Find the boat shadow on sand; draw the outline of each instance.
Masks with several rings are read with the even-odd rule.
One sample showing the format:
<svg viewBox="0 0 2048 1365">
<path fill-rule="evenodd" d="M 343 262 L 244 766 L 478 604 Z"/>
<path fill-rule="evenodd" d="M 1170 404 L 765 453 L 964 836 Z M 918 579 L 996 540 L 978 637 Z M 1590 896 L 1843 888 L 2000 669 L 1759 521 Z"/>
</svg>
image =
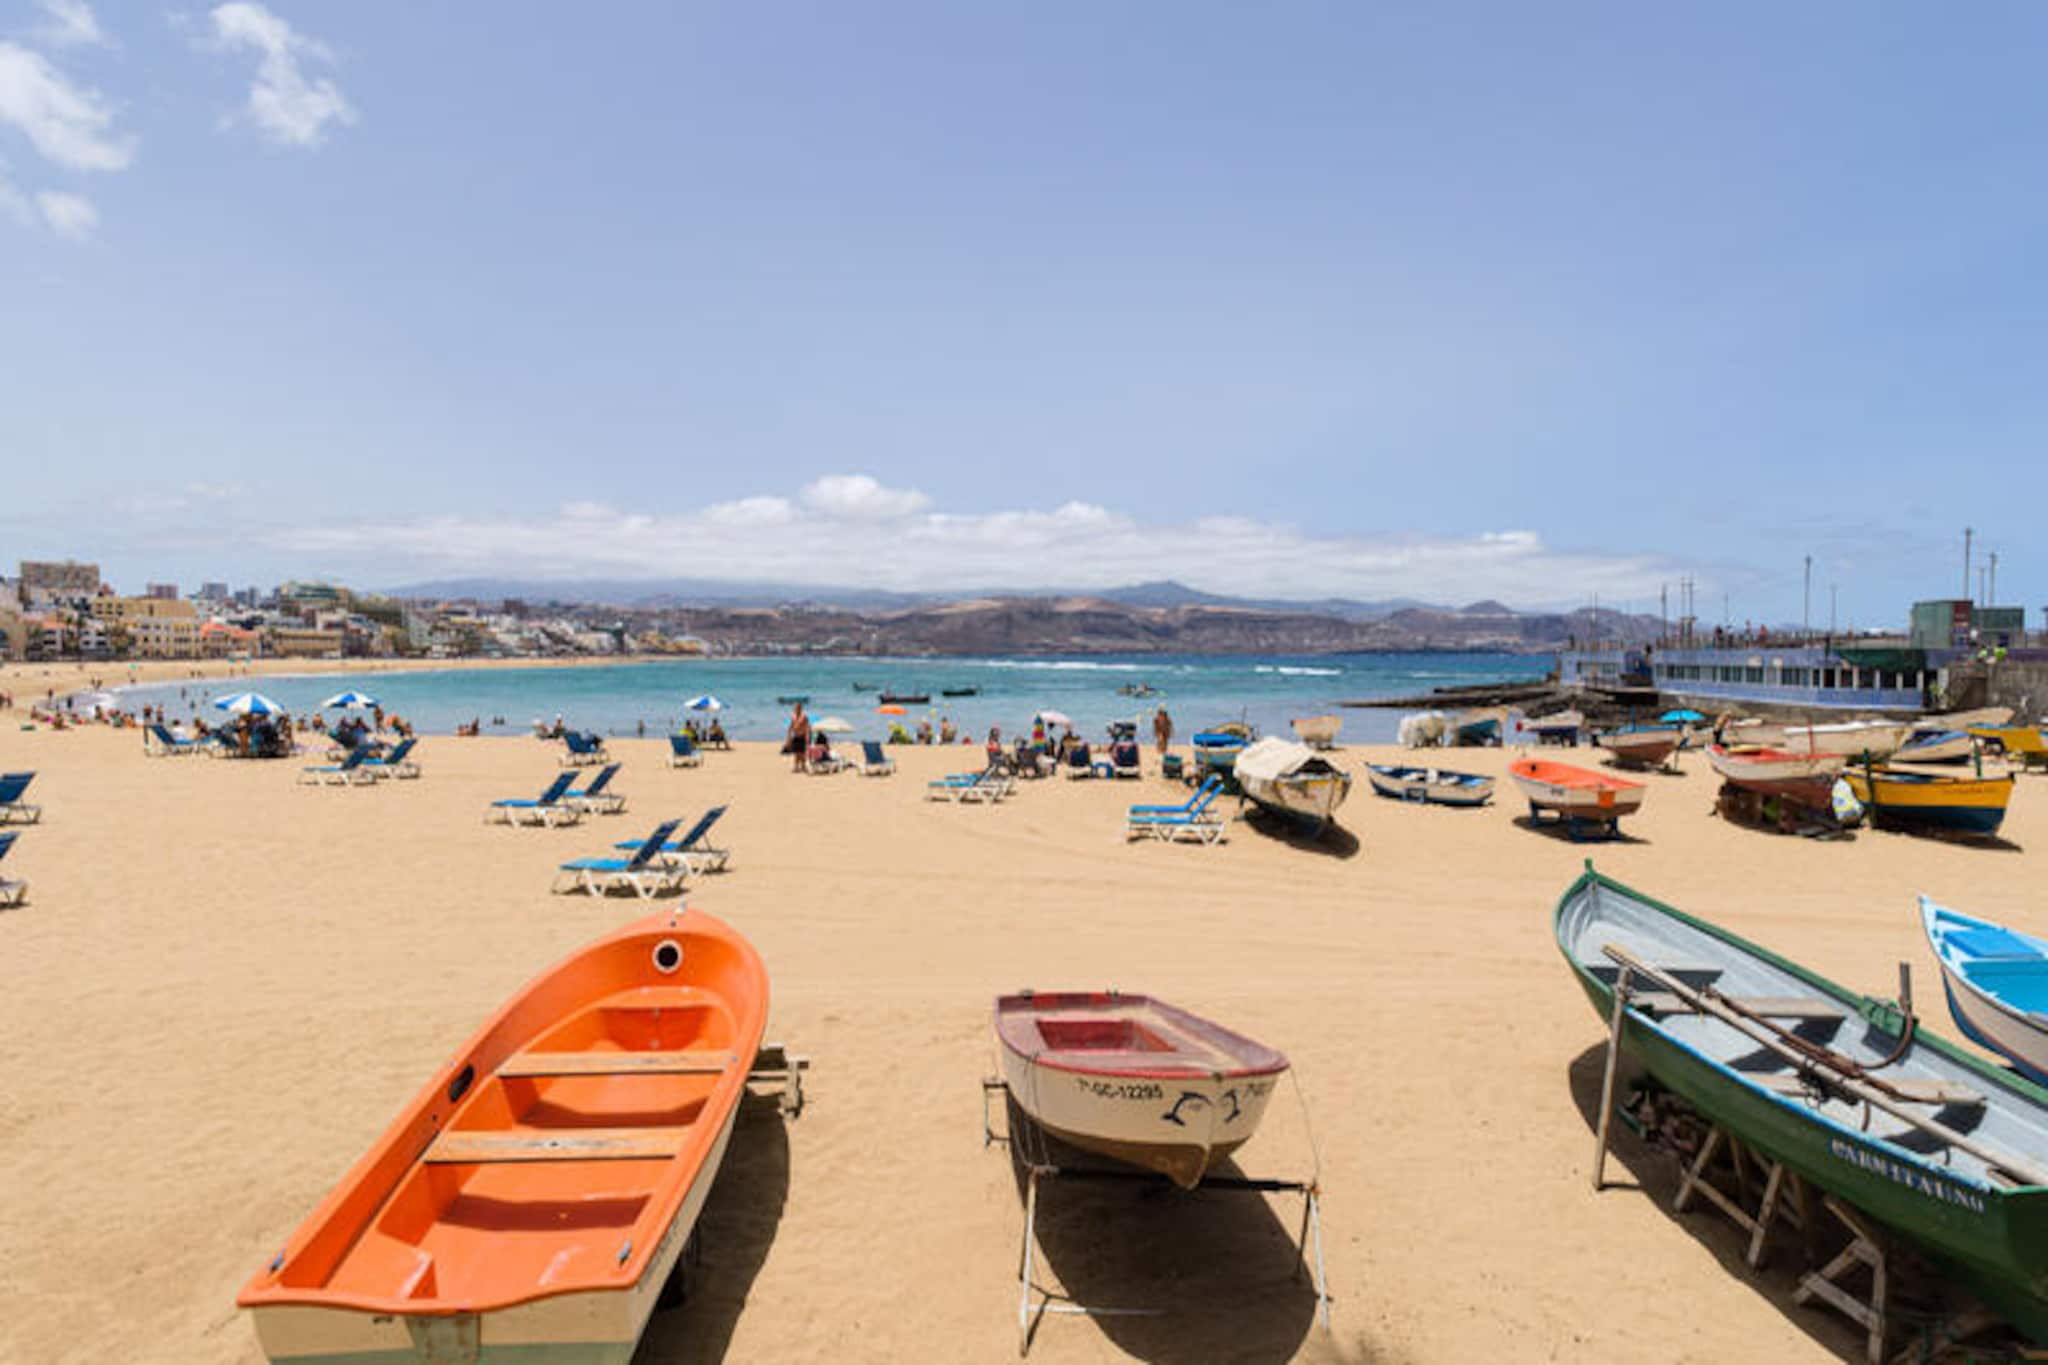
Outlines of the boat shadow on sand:
<svg viewBox="0 0 2048 1365">
<path fill-rule="evenodd" d="M 1612 1126 L 1605 1189 L 1596 1196 L 1581 1182 L 1589 1198 L 1625 1199 L 1635 1192 L 1712 1254 L 1724 1273 L 1752 1288 L 1820 1348 L 1846 1363 L 1866 1361 L 1866 1335 L 1846 1318 L 1822 1306 L 1801 1306 L 1793 1299 L 1803 1269 L 1797 1234 L 1781 1228 L 1774 1236 L 1769 1255 L 1760 1269 L 1751 1271 L 1745 1260 L 1750 1236 L 1702 1200 L 1685 1213 L 1673 1209 L 1681 1173 L 1676 1155 L 1644 1140 L 1619 1119 Z M 1607 1048 L 1604 1042 L 1588 1049 L 1570 1062 L 1567 1075 L 1572 1098 L 1584 1121 L 1589 1142 L 1595 1133 Z M 1619 1100 L 1642 1072 L 1626 1058 L 1615 1091 Z M 1905 1343 L 1895 1334 L 1891 1344 L 1895 1350 Z"/>
<path fill-rule="evenodd" d="M 1520 828 L 1538 833 L 1561 842 L 1589 845 L 1615 845 L 1646 844 L 1650 842 L 1616 825 L 1611 833 L 1592 835 L 1574 832 L 1566 820 L 1549 816 L 1540 818 L 1526 813 L 1512 817 L 1512 822 Z"/>
<path fill-rule="evenodd" d="M 787 1199 L 790 1170 L 787 1122 L 775 1098 L 751 1095 L 744 1102 L 718 1174 L 698 1221 L 696 1234 L 648 1323 L 633 1365 L 677 1365 L 724 1360 L 754 1282 L 773 1244 Z"/>
<path fill-rule="evenodd" d="M 1358 836 L 1333 820 L 1325 824 L 1320 832 L 1312 832 L 1300 823 L 1271 813 L 1248 802 L 1243 808 L 1241 819 L 1246 826 L 1263 836 L 1299 849 L 1340 860 L 1355 858 L 1362 849 Z"/>
<path fill-rule="evenodd" d="M 1298 1197 L 1230 1191 L 1183 1192 L 1163 1180 L 1105 1181 L 1051 1179 L 1039 1186 L 1031 1342 L 1045 1334 L 1091 1330 L 1074 1314 L 1044 1312 L 1048 1305 L 1122 1309 L 1086 1319 L 1120 1351 L 1149 1362 L 1280 1361 L 1381 1362 L 1389 1359 L 1318 1329 L 1312 1268 L 1297 1254 Z M 1010 1101 L 1008 1154 L 1022 1215 L 1028 1181 L 1027 1159 L 1086 1170 L 1115 1169 L 1113 1164 L 1050 1136 Z M 1227 1161 L 1215 1174 L 1237 1176 L 1245 1173 Z"/>
</svg>

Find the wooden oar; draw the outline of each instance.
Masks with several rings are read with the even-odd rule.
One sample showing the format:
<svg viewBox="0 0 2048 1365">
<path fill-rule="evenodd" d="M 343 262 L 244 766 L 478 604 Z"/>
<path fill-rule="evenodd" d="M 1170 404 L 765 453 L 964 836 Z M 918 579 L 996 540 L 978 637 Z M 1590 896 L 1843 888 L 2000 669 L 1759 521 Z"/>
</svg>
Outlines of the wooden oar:
<svg viewBox="0 0 2048 1365">
<path fill-rule="evenodd" d="M 1824 1077 L 1829 1085 L 1939 1139 L 1946 1144 L 1977 1157 L 1996 1169 L 2011 1172 L 2029 1185 L 2048 1186 L 2048 1169 L 2026 1158 L 1987 1147 L 1968 1136 L 1891 1100 L 1871 1085 L 1845 1074 L 1835 1073 Z M 1648 964 L 1617 944 L 1603 945 L 1603 954 L 1630 971 L 1652 981 L 1803 1069 L 1815 1069 L 1815 1059 L 1786 1044 L 1769 1030 L 1755 1025 L 1708 996 L 1689 987 L 1684 982 Z"/>
</svg>

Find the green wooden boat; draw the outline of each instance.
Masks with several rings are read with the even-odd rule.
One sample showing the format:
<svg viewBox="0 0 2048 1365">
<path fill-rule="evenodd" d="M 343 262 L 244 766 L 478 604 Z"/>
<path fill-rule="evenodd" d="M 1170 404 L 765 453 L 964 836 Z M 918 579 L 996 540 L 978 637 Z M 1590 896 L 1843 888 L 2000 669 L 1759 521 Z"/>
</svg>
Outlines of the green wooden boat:
<svg viewBox="0 0 2048 1365">
<path fill-rule="evenodd" d="M 1554 926 L 1558 945 L 1602 1020 L 1611 1018 L 1614 985 L 1622 969 L 1609 947 L 1659 972 L 1661 984 L 1632 971 L 1622 1045 L 1653 1077 L 1725 1131 L 1915 1243 L 2036 1342 L 2048 1342 L 2048 1091 L 1917 1027 L 1901 1047 L 1906 1017 L 1897 1004 L 1856 994 L 1707 922 L 1693 918 L 1593 871 L 1590 863 L 1557 903 Z M 1786 1034 L 1821 1047 L 1816 1058 L 1777 1043 Z M 1829 1054 L 1863 1069 L 1860 1074 L 1835 1069 Z"/>
</svg>

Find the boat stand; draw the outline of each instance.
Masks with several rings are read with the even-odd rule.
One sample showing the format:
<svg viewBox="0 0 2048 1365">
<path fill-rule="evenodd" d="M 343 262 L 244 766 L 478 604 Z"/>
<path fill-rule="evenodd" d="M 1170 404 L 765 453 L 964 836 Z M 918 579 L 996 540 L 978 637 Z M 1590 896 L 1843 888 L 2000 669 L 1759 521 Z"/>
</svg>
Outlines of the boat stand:
<svg viewBox="0 0 2048 1365">
<path fill-rule="evenodd" d="M 1673 1210 L 1684 1212 L 1697 1193 L 1751 1235 L 1744 1262 L 1753 1270 L 1760 1268 L 1767 1253 L 1769 1236 L 1774 1226 L 1781 1221 L 1805 1235 L 1811 1226 L 1809 1188 L 1800 1176 L 1777 1162 L 1747 1146 L 1717 1127 L 1711 1128 L 1695 1159 L 1684 1169 Z M 1729 1195 L 1705 1177 L 1714 1156 L 1725 1147 L 1734 1176 L 1737 1194 Z M 1760 1201 L 1753 1214 L 1740 1202 L 1751 1194 L 1751 1166 L 1764 1178 Z"/>
<path fill-rule="evenodd" d="M 1570 842 L 1611 841 L 1621 838 L 1618 815 L 1591 817 L 1559 811 L 1552 812 L 1550 818 L 1546 820 L 1544 810 L 1532 801 L 1530 805 L 1530 822 L 1537 827 L 1553 824 L 1562 824 Z"/>
<path fill-rule="evenodd" d="M 802 1077 L 812 1063 L 808 1056 L 791 1054 L 784 1043 L 764 1043 L 758 1049 L 747 1077 L 748 1085 L 761 1084 L 779 1088 L 779 1102 L 782 1114 L 792 1118 L 800 1115 L 804 1105 Z"/>
<path fill-rule="evenodd" d="M 1076 1303 L 1055 1291 L 1035 1285 L 1035 1224 L 1040 1183 L 1049 1180 L 1141 1184 L 1155 1187 L 1171 1185 L 1164 1177 L 1148 1171 L 1068 1166 L 1034 1161 L 1026 1163 L 1025 1215 L 1020 1252 L 1018 1320 L 1020 1358 L 1027 1355 L 1037 1323 L 1046 1313 L 1091 1316 L 1165 1316 L 1166 1309 L 1092 1306 Z M 1313 1278 L 1317 1319 L 1327 1331 L 1331 1328 L 1330 1301 L 1327 1289 L 1320 1221 L 1321 1192 L 1318 1182 L 1239 1177 L 1205 1176 L 1195 1190 L 1249 1193 L 1300 1193 L 1305 1200 L 1297 1241 L 1296 1277 L 1305 1273 L 1311 1245 L 1314 1258 Z M 1010 1095 L 1005 1081 L 986 1077 L 982 1083 L 982 1130 L 984 1146 L 1011 1144 L 1010 1135 L 996 1132 L 989 1116 L 992 1095 Z"/>
<path fill-rule="evenodd" d="M 1829 1195 L 1823 1198 L 1823 1206 L 1850 1233 L 1850 1243 L 1822 1269 L 1802 1275 L 1794 1300 L 1803 1306 L 1818 1298 L 1864 1328 L 1867 1334 L 1866 1359 L 1873 1365 L 1881 1365 L 1886 1337 L 1889 1281 L 1887 1248 L 1881 1236 L 1848 1207 Z M 1859 1298 L 1839 1283 L 1861 1266 L 1871 1270 L 1870 1287 L 1866 1298 Z"/>
</svg>

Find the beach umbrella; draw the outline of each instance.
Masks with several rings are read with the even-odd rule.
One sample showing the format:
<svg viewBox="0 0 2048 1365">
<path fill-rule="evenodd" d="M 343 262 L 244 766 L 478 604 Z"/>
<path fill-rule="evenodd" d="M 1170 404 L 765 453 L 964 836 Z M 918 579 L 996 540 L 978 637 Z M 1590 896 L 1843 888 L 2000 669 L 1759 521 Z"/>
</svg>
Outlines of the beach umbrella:
<svg viewBox="0 0 2048 1365">
<path fill-rule="evenodd" d="M 1034 719 L 1050 725 L 1063 726 L 1072 726 L 1072 721 L 1066 714 L 1053 710 L 1042 710 L 1035 715 Z"/>
<path fill-rule="evenodd" d="M 684 709 L 695 711 L 717 711 L 723 709 L 723 705 L 714 695 L 706 694 L 695 697 L 684 703 Z"/>
<path fill-rule="evenodd" d="M 876 713 L 880 715 L 901 717 L 906 714 L 905 709 L 902 705 L 890 703 L 876 707 Z"/>
<path fill-rule="evenodd" d="M 1688 708 L 1668 710 L 1659 719 L 1664 722 L 1698 723 L 1707 719 L 1702 712 Z"/>
<path fill-rule="evenodd" d="M 350 690 L 338 694 L 321 703 L 322 708 L 371 709 L 378 705 L 376 699 L 360 691 Z"/>
<path fill-rule="evenodd" d="M 825 717 L 813 722 L 811 726 L 813 732 L 837 734 L 850 733 L 855 729 L 849 722 L 837 715 Z"/>
<path fill-rule="evenodd" d="M 264 716 L 285 714 L 285 708 L 259 693 L 246 692 L 216 698 L 212 705 L 217 709 L 240 715 L 251 715 Z"/>
</svg>

